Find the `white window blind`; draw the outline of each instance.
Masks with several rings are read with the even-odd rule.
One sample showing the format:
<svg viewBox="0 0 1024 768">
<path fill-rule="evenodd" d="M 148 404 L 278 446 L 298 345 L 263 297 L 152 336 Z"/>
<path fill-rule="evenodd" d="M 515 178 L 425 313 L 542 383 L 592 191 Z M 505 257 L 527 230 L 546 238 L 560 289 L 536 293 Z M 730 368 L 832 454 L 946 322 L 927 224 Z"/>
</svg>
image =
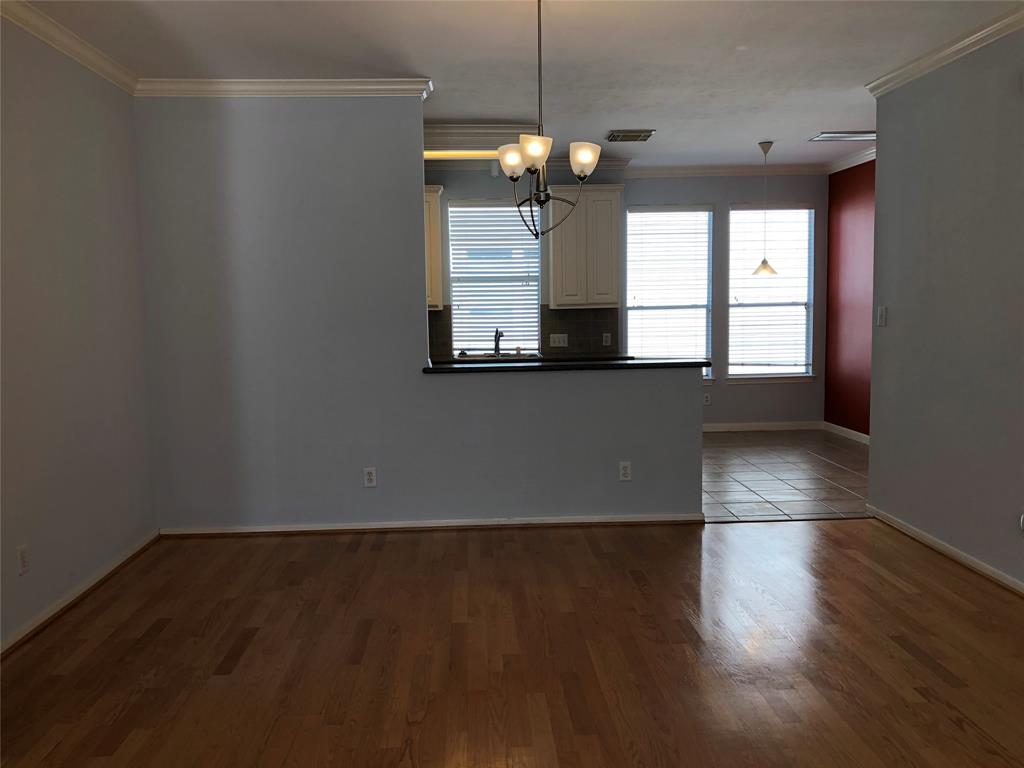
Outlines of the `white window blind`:
<svg viewBox="0 0 1024 768">
<path fill-rule="evenodd" d="M 502 350 L 512 352 L 519 346 L 525 352 L 538 352 L 540 331 L 540 245 L 527 231 L 514 207 L 495 205 L 452 205 L 449 209 L 450 266 L 453 351 L 479 354 L 493 351 L 495 328 L 505 333 L 501 341 Z"/>
<path fill-rule="evenodd" d="M 710 358 L 710 294 L 711 212 L 707 210 L 630 210 L 627 215 L 627 262 L 626 289 L 627 311 L 627 348 L 630 355 L 641 357 L 675 357 Z"/>
<path fill-rule="evenodd" d="M 729 375 L 797 375 L 811 373 L 811 279 L 813 224 L 813 211 L 805 209 L 773 210 L 732 210 L 730 219 L 729 293 L 730 297 L 729 344 Z M 765 253 L 765 227 L 767 231 L 767 258 L 777 275 L 752 275 Z"/>
</svg>

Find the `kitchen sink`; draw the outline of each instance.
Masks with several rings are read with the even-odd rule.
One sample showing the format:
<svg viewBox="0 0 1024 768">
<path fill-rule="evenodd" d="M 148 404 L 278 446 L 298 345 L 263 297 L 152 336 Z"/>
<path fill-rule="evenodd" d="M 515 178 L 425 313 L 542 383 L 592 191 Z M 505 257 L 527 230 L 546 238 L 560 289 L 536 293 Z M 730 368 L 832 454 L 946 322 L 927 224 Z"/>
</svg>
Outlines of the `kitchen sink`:
<svg viewBox="0 0 1024 768">
<path fill-rule="evenodd" d="M 485 363 L 546 362 L 556 363 L 577 362 L 614 362 L 635 360 L 634 356 L 624 355 L 588 355 L 544 358 L 541 354 L 534 353 L 528 354 L 517 354 L 513 352 L 496 355 L 491 353 L 456 356 L 452 358 L 434 360 L 435 363 L 481 364 Z"/>
</svg>

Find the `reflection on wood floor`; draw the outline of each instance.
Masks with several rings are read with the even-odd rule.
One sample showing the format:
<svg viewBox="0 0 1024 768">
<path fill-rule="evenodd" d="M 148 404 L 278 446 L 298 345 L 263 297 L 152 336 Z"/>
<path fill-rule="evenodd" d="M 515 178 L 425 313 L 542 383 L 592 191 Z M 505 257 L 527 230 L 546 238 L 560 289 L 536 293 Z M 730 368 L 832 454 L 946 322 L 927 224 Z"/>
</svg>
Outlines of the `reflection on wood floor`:
<svg viewBox="0 0 1024 768">
<path fill-rule="evenodd" d="M 3 765 L 294 766 L 787 766 L 1021 766 L 1024 746 L 1020 717 L 1024 682 L 1024 600 L 872 519 L 715 526 L 687 525 L 503 529 L 162 540 L 6 660 L 2 672 Z"/>
</svg>

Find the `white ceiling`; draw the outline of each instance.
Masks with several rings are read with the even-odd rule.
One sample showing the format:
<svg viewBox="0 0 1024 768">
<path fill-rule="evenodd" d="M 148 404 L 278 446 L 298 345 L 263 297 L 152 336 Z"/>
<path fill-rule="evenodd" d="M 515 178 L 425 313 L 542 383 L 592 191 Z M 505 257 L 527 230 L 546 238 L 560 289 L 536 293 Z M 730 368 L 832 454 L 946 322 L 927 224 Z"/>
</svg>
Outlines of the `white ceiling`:
<svg viewBox="0 0 1024 768">
<path fill-rule="evenodd" d="M 820 130 L 871 129 L 875 124 L 874 102 L 864 84 L 1022 4 L 1013 2 L 680 2 L 545 0 L 545 130 L 563 148 L 571 138 L 602 141 L 610 128 L 657 128 L 649 143 L 606 145 L 607 153 L 633 158 L 632 167 L 759 163 L 758 139 L 774 138 L 773 163 L 829 163 L 870 145 L 806 142 Z M 536 117 L 535 6 L 532 0 L 377 2 L 138 2 L 34 2 L 35 6 L 143 78 L 329 78 L 429 76 L 436 89 L 424 106 L 427 120 L 529 122 Z"/>
</svg>

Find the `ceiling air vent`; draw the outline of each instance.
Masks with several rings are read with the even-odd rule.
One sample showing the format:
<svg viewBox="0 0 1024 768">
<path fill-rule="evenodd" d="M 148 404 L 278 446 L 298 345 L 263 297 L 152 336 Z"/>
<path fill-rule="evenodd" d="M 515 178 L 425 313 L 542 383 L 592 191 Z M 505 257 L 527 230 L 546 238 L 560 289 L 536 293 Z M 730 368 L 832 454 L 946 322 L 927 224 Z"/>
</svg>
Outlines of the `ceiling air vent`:
<svg viewBox="0 0 1024 768">
<path fill-rule="evenodd" d="M 655 131 L 655 129 L 632 129 L 628 130 L 614 130 L 610 131 L 607 137 L 607 141 L 612 142 L 645 142 L 649 140 Z"/>
</svg>

